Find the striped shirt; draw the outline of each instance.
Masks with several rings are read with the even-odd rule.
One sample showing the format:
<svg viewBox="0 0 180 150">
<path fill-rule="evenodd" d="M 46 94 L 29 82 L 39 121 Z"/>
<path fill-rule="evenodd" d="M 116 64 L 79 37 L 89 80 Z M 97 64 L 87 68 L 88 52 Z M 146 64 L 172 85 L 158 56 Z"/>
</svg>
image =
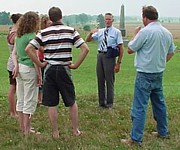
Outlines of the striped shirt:
<svg viewBox="0 0 180 150">
<path fill-rule="evenodd" d="M 54 65 L 70 65 L 72 61 L 72 46 L 74 46 L 77 48 L 79 48 L 84 42 L 84 41 L 80 36 L 78 32 L 73 28 L 68 26 L 66 26 L 61 23 L 53 23 L 51 26 L 45 29 L 41 30 L 41 32 L 36 35 L 35 39 L 34 39 L 30 42 L 34 47 L 38 49 L 42 46 L 44 47 L 44 55 L 45 59 L 49 64 Z"/>
</svg>

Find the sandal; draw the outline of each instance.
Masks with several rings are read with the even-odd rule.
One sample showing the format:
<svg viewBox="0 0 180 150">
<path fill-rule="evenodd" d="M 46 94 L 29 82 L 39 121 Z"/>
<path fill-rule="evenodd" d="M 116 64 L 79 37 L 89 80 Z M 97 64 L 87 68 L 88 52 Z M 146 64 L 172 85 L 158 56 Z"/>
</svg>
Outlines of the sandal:
<svg viewBox="0 0 180 150">
<path fill-rule="evenodd" d="M 37 131 L 33 130 L 35 129 L 31 127 L 29 133 L 34 133 L 32 134 L 40 135 L 41 133 Z"/>
<path fill-rule="evenodd" d="M 82 132 L 79 130 L 78 130 L 72 134 L 77 137 L 82 135 Z"/>
</svg>

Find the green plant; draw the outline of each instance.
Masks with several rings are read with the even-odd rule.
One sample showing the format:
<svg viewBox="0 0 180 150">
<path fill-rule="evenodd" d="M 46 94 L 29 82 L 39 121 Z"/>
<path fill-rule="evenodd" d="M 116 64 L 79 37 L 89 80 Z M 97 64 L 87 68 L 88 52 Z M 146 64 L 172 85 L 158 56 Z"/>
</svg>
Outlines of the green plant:
<svg viewBox="0 0 180 150">
<path fill-rule="evenodd" d="M 90 25 L 86 25 L 82 28 L 86 31 L 90 31 L 91 30 Z"/>
</svg>

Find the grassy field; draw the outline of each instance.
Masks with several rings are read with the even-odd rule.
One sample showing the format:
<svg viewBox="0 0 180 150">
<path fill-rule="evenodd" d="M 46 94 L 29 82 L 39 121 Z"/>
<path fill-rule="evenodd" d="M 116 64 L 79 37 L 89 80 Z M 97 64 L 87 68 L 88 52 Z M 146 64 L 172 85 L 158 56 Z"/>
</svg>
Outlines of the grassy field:
<svg viewBox="0 0 180 150">
<path fill-rule="evenodd" d="M 47 108 L 42 106 L 37 108 L 36 112 L 33 116 L 32 121 L 32 126 L 42 133 L 38 136 L 33 135 L 26 139 L 18 131 L 18 121 L 9 117 L 8 112 L 7 92 L 9 83 L 8 78 L 8 74 L 6 70 L 6 65 L 9 53 L 5 37 L 4 35 L 0 35 L 0 101 L 0 150 L 71 150 L 111 150 L 109 149 L 118 150 L 134 149 L 155 150 L 176 150 L 180 149 L 180 145 L 179 141 L 180 137 L 180 114 L 179 116 L 180 108 L 180 67 L 179 62 L 180 58 L 180 54 L 178 51 L 171 61 L 167 63 L 167 67 L 164 73 L 164 81 L 163 79 L 164 90 L 168 111 L 170 138 L 165 140 L 154 138 L 151 136 L 151 132 L 155 130 L 155 123 L 152 116 L 152 112 L 150 104 L 149 104 L 145 129 L 143 140 L 143 148 L 133 147 L 126 147 L 120 143 L 121 138 L 128 138 L 131 127 L 130 110 L 132 100 L 134 84 L 134 79 L 136 71 L 133 65 L 134 55 L 128 55 L 126 51 L 121 66 L 121 73 L 116 74 L 115 91 L 115 102 L 114 109 L 110 110 L 98 109 L 97 88 L 95 69 L 96 63 L 96 43 L 89 43 L 90 51 L 86 59 L 80 68 L 72 71 L 74 81 L 76 89 L 77 101 L 79 108 L 79 120 L 80 128 L 83 132 L 82 136 L 77 138 L 72 136 L 70 123 L 68 109 L 63 106 L 62 101 L 59 106 L 59 126 L 61 134 L 61 138 L 57 141 L 52 141 L 50 126 L 47 114 Z M 73 54 L 74 56 L 74 62 L 77 57 L 78 50 L 75 50 Z M 179 39 L 176 38 L 176 45 L 180 45 Z M 84 36 L 87 33 L 83 33 Z"/>
</svg>

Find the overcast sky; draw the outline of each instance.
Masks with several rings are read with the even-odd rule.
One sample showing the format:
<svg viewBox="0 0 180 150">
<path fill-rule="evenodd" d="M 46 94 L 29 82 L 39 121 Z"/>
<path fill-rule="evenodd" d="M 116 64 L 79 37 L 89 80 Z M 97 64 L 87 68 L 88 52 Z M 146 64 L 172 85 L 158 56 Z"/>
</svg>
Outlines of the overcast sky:
<svg viewBox="0 0 180 150">
<path fill-rule="evenodd" d="M 78 14 L 85 13 L 89 15 L 96 15 L 103 14 L 107 12 L 111 12 L 115 16 L 120 14 L 120 9 L 122 4 L 124 4 L 125 8 L 125 16 L 141 16 L 141 12 L 142 6 L 147 5 L 152 5 L 156 7 L 159 13 L 160 18 L 161 17 L 180 17 L 180 0 L 1 0 L 0 3 L 0 12 L 4 11 L 12 13 L 24 13 L 28 11 L 37 11 L 41 14 L 47 14 L 49 8 L 53 7 L 51 6 L 56 6 L 61 8 L 63 13 L 63 15 Z"/>
</svg>

